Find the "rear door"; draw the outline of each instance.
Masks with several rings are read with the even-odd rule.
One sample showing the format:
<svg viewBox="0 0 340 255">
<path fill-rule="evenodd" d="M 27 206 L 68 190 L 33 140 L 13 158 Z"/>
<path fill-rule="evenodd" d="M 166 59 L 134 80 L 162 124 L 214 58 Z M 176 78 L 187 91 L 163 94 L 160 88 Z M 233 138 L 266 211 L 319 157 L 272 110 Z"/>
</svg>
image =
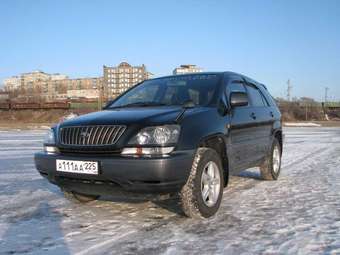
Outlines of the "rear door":
<svg viewBox="0 0 340 255">
<path fill-rule="evenodd" d="M 271 142 L 271 137 L 274 120 L 273 115 L 270 110 L 269 105 L 262 93 L 255 84 L 251 83 L 247 83 L 245 86 L 249 97 L 252 111 L 251 112 L 251 116 L 253 116 L 254 126 L 252 133 L 253 137 L 252 138 L 253 145 L 250 147 L 254 150 L 250 153 L 254 155 L 254 164 L 261 162 L 266 155 L 269 149 Z"/>
<path fill-rule="evenodd" d="M 253 110 L 251 105 L 246 106 L 236 107 L 230 110 L 230 122 L 228 139 L 229 143 L 229 150 L 228 154 L 232 173 L 236 173 L 240 171 L 250 167 L 256 159 L 256 157 L 253 152 L 256 148 L 256 144 L 253 140 L 256 135 L 256 124 L 254 121 Z M 245 86 L 245 81 L 241 77 L 237 76 L 230 77 L 230 78 L 226 87 L 226 95 L 229 102 L 231 92 L 243 92 L 247 93 Z"/>
</svg>

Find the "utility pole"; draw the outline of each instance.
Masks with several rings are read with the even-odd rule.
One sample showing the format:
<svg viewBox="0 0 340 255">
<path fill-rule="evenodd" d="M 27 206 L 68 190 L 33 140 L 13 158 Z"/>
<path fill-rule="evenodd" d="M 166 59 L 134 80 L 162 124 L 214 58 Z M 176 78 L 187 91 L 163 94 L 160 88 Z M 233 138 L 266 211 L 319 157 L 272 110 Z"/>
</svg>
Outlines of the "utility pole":
<svg viewBox="0 0 340 255">
<path fill-rule="evenodd" d="M 290 79 L 288 79 L 287 84 L 288 85 L 287 88 L 287 100 L 290 101 L 291 101 L 291 94 L 292 86 L 290 82 Z"/>
<path fill-rule="evenodd" d="M 325 99 L 324 100 L 325 106 L 328 100 L 328 94 L 329 88 L 327 87 L 325 87 Z"/>
</svg>

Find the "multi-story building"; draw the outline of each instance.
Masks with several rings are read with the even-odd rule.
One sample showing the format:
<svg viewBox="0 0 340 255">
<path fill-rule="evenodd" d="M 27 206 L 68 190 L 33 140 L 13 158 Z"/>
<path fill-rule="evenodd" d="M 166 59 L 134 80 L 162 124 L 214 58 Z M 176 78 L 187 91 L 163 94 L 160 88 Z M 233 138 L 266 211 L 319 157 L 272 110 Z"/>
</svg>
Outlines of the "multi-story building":
<svg viewBox="0 0 340 255">
<path fill-rule="evenodd" d="M 51 75 L 39 70 L 27 73 L 25 73 L 21 74 L 21 79 L 25 82 L 23 83 L 35 82 L 33 81 L 47 80 L 51 79 Z"/>
<path fill-rule="evenodd" d="M 86 78 L 68 79 L 54 80 L 50 80 L 41 84 L 40 86 L 42 89 L 42 96 L 47 100 L 61 99 L 72 98 L 98 98 L 99 94 L 103 87 L 103 80 L 100 76 L 100 78 Z"/>
<path fill-rule="evenodd" d="M 23 97 L 50 100 L 73 98 L 87 98 L 91 99 L 98 98 L 104 101 L 117 97 L 120 94 L 136 84 L 150 78 L 152 74 L 147 71 L 145 65 L 137 66 L 132 66 L 125 62 L 121 62 L 117 67 L 110 67 L 104 66 L 104 77 L 92 78 L 69 79 L 68 76 L 58 73 L 54 74 L 50 74 L 40 71 L 36 71 L 28 73 L 24 73 L 18 76 L 14 76 L 4 80 L 5 90 L 11 92 L 15 92 L 18 96 Z"/>
<path fill-rule="evenodd" d="M 100 76 L 100 78 L 86 78 L 72 79 L 62 80 L 65 82 L 67 94 L 68 98 L 98 98 L 101 90 L 103 89 L 103 80 Z"/>
<path fill-rule="evenodd" d="M 63 74 L 57 73 L 53 73 L 55 74 L 51 74 L 50 77 L 51 80 L 61 80 L 68 79 L 68 76 Z"/>
<path fill-rule="evenodd" d="M 188 64 L 186 65 L 181 65 L 181 66 L 174 69 L 173 74 L 176 75 L 182 74 L 193 73 L 202 72 L 203 70 L 202 68 L 198 67 L 195 65 Z"/>
<path fill-rule="evenodd" d="M 59 74 L 60 73 L 54 74 L 48 74 L 44 72 L 40 71 L 32 71 L 34 72 L 24 73 L 18 76 L 13 76 L 4 80 L 4 84 L 7 91 L 20 90 L 24 91 L 29 93 L 36 90 L 39 90 L 40 87 L 44 87 L 42 85 L 52 81 L 67 79 L 68 77 L 67 75 Z"/>
<path fill-rule="evenodd" d="M 7 100 L 11 97 L 9 97 L 9 92 L 1 91 L 0 92 L 0 102 L 2 102 Z"/>
<path fill-rule="evenodd" d="M 116 97 L 128 89 L 136 84 L 145 80 L 151 78 L 152 74 L 148 72 L 145 65 L 137 66 L 132 66 L 126 62 L 123 62 L 118 65 L 119 66 L 111 67 L 103 65 L 104 92 L 104 96 L 108 99 L 112 99 Z"/>
<path fill-rule="evenodd" d="M 7 91 L 11 91 L 19 89 L 21 85 L 21 78 L 18 76 L 13 76 L 11 77 L 6 79 L 5 78 L 3 82 L 5 90 Z"/>
</svg>

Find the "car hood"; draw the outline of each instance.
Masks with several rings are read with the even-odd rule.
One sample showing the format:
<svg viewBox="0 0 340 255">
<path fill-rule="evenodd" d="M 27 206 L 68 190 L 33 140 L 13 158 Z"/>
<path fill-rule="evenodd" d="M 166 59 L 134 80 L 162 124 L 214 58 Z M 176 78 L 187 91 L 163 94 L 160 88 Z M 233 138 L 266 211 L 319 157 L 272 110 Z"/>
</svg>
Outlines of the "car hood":
<svg viewBox="0 0 340 255">
<path fill-rule="evenodd" d="M 146 107 L 126 108 L 112 109 L 86 114 L 64 122 L 60 124 L 61 127 L 66 126 L 74 126 L 97 125 L 124 125 L 135 124 L 137 123 L 141 125 L 155 125 L 162 124 L 173 123 L 180 114 L 184 108 L 174 106 L 172 107 Z"/>
</svg>

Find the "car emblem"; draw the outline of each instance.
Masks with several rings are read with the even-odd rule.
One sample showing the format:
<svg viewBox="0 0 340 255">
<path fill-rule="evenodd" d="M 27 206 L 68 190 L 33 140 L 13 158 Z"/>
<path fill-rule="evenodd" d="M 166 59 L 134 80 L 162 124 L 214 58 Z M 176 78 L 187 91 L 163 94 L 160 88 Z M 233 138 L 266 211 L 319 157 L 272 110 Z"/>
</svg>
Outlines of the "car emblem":
<svg viewBox="0 0 340 255">
<path fill-rule="evenodd" d="M 85 132 L 81 132 L 80 134 L 81 138 L 83 138 L 84 139 L 89 137 L 91 135 L 89 133 L 84 131 Z"/>
</svg>

